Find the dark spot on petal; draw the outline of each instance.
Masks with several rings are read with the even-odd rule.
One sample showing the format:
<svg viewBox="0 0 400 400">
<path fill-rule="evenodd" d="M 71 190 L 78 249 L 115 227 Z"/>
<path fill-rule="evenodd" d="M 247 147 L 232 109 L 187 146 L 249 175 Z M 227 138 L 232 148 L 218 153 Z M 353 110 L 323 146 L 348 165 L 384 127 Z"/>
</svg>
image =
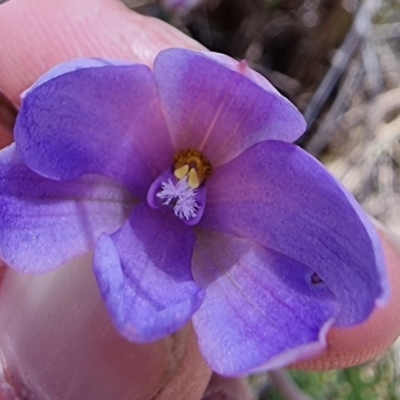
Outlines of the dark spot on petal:
<svg viewBox="0 0 400 400">
<path fill-rule="evenodd" d="M 317 285 L 318 284 L 323 283 L 322 279 L 314 272 L 311 277 L 311 282 L 313 285 Z"/>
</svg>

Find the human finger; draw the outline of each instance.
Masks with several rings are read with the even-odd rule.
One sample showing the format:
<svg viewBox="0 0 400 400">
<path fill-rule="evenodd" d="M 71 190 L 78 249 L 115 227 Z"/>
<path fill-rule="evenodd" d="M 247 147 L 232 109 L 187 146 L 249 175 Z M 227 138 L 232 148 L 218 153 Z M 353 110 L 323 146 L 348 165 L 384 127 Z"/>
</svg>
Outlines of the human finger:
<svg viewBox="0 0 400 400">
<path fill-rule="evenodd" d="M 162 21 L 134 13 L 117 0 L 70 0 L 66 2 L 43 0 L 13 0 L 0 6 L 0 87 L 14 102 L 18 102 L 18 95 L 28 87 L 40 76 L 56 64 L 78 57 L 99 57 L 129 60 L 151 65 L 156 55 L 160 50 L 171 47 L 182 47 L 196 49 L 204 49 L 201 45 Z"/>
<path fill-rule="evenodd" d="M 295 364 L 294 367 L 299 369 L 314 370 L 321 370 L 345 368 L 360 364 L 376 358 L 390 347 L 400 334 L 400 238 L 379 224 L 377 228 L 381 238 L 387 266 L 390 285 L 390 299 L 388 304 L 381 308 L 377 308 L 369 318 L 363 323 L 357 326 L 350 328 L 332 328 L 328 334 L 327 341 L 327 349 L 320 356 Z"/>
</svg>

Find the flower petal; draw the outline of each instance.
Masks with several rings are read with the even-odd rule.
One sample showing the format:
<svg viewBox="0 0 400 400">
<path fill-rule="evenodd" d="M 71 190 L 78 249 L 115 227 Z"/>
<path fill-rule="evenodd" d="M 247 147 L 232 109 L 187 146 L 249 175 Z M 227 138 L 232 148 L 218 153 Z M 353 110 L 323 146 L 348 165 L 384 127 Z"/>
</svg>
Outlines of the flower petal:
<svg viewBox="0 0 400 400">
<path fill-rule="evenodd" d="M 67 73 L 76 71 L 82 69 L 99 67 L 110 66 L 125 66 L 132 65 L 132 63 L 127 61 L 119 60 L 110 60 L 98 58 L 81 58 L 75 59 L 59 64 L 52 68 L 38 79 L 33 85 L 22 93 L 21 96 L 23 98 L 31 91 L 35 88 L 41 85 L 50 80 Z"/>
<path fill-rule="evenodd" d="M 138 196 L 145 197 L 148 187 L 155 178 L 171 164 L 174 152 L 161 109 L 153 74 L 147 66 L 131 64 L 127 65 L 80 68 L 48 80 L 32 89 L 25 97 L 15 126 L 15 138 L 18 149 L 27 165 L 36 172 L 46 177 L 54 179 L 73 179 L 85 173 L 94 173 L 104 175 L 115 179 L 129 188 Z"/>
<path fill-rule="evenodd" d="M 223 375 L 236 376 L 283 367 L 289 364 L 314 355 L 325 348 L 326 333 L 337 311 L 337 304 L 333 296 L 324 283 L 312 284 L 313 271 L 302 264 L 277 252 L 264 248 L 244 239 L 204 230 L 200 236 L 194 255 L 194 275 L 197 282 L 208 283 L 205 298 L 201 308 L 193 317 L 194 327 L 199 338 L 200 349 L 213 370 Z"/>
<path fill-rule="evenodd" d="M 184 326 L 202 303 L 203 293 L 193 280 L 191 273 L 191 261 L 195 238 L 192 230 L 169 213 L 164 214 L 143 204 L 135 209 L 127 223 L 117 232 L 111 236 L 103 235 L 96 246 L 94 261 L 94 268 L 101 293 L 113 320 L 121 334 L 128 339 L 137 342 L 148 342 L 157 340 L 175 332 Z"/>
<path fill-rule="evenodd" d="M 223 65 L 233 71 L 239 72 L 266 90 L 277 95 L 281 96 L 277 89 L 264 77 L 256 71 L 250 68 L 246 60 L 243 60 L 239 62 L 225 54 L 213 52 L 205 52 L 204 55 L 214 60 Z"/>
<path fill-rule="evenodd" d="M 62 182 L 46 179 L 30 170 L 23 162 L 16 151 L 15 144 L 0 151 L 0 257 L 10 266 L 23 272 L 40 273 L 51 270 L 70 260 L 79 254 L 83 254 L 93 248 L 102 231 L 112 233 L 120 227 L 134 205 L 134 200 L 127 190 L 107 178 L 87 175 L 72 181 Z"/>
<path fill-rule="evenodd" d="M 278 139 L 286 141 L 294 141 L 305 131 L 305 123 L 300 113 L 290 102 L 273 90 L 267 90 L 254 82 L 243 74 L 234 71 L 204 54 L 181 49 L 170 49 L 160 52 L 155 61 L 154 70 L 168 126 L 176 149 L 195 148 L 203 152 L 215 166 L 222 165 L 254 144 L 269 139 Z"/>
<path fill-rule="evenodd" d="M 201 226 L 246 238 L 263 246 L 281 253 L 305 265 L 315 271 L 337 297 L 342 307 L 335 323 L 339 326 L 350 326 L 361 322 L 369 316 L 375 305 L 387 297 L 387 283 L 383 256 L 380 242 L 376 233 L 358 204 L 318 161 L 296 146 L 284 142 L 270 141 L 255 146 L 215 172 L 208 182 L 208 200 Z"/>
</svg>

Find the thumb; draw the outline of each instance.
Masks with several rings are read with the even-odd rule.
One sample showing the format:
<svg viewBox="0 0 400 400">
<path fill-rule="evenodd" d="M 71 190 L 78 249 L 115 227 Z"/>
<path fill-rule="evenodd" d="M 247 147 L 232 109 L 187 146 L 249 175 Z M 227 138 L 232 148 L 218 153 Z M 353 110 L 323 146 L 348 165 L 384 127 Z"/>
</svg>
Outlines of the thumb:
<svg viewBox="0 0 400 400">
<path fill-rule="evenodd" d="M 41 75 L 56 64 L 78 57 L 99 57 L 131 60 L 151 65 L 156 55 L 160 50 L 170 47 L 183 47 L 195 49 L 202 49 L 201 45 L 162 21 L 139 15 L 131 11 L 117 0 L 73 0 L 63 1 L 41 0 L 13 0 L 0 6 L 0 87 L 14 102 L 18 102 L 18 95 L 29 86 Z"/>
</svg>

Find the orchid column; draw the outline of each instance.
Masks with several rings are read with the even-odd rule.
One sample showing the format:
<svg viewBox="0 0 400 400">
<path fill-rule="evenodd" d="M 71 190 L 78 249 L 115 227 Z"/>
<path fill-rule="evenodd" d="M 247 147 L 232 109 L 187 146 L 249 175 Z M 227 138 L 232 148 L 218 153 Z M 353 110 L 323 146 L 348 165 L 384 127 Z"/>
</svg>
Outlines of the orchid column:
<svg viewBox="0 0 400 400">
<path fill-rule="evenodd" d="M 52 69 L 25 93 L 15 129 L 15 143 L 0 152 L 0 258 L 21 274 L 48 274 L 49 281 L 10 274 L 18 283 L 11 289 L 28 293 L 19 318 L 32 313 L 26 307 L 51 303 L 51 292 L 58 282 L 66 297 L 49 313 L 65 315 L 65 302 L 76 301 L 76 320 L 90 325 L 84 332 L 96 332 L 91 346 L 105 333 L 114 335 L 103 311 L 95 305 L 102 299 L 117 333 L 132 343 L 154 343 L 179 331 L 192 321 L 203 356 L 213 370 L 224 376 L 238 376 L 279 368 L 318 353 L 326 347 L 326 333 L 331 325 L 345 327 L 362 323 L 376 307 L 384 304 L 388 296 L 385 269 L 379 237 L 357 202 L 318 161 L 292 143 L 303 133 L 306 124 L 298 110 L 263 78 L 246 65 L 219 54 L 172 49 L 159 52 L 152 70 L 144 65 L 97 59 L 75 60 Z M 94 256 L 87 259 L 94 272 L 66 263 L 90 251 Z M 38 338 L 47 327 L 32 319 L 32 329 Z M 100 295 L 96 295 L 91 273 L 95 275 Z M 63 274 L 72 275 L 64 286 Z M 63 329 L 56 325 L 54 337 Z M 66 272 L 50 272 L 59 267 Z M 86 288 L 92 293 L 87 300 Z M 11 318 L 10 311 L 3 318 Z"/>
</svg>

